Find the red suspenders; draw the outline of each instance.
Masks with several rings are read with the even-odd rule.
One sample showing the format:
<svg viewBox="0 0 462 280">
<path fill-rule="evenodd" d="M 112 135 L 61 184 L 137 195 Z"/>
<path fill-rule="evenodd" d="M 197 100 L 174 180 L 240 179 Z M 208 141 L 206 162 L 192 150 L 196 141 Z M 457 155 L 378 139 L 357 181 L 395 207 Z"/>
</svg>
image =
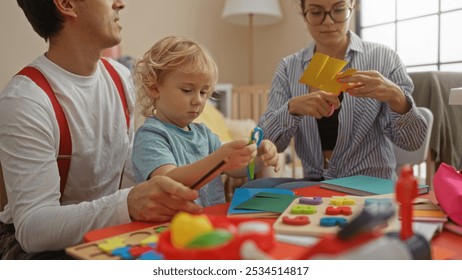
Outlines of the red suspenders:
<svg viewBox="0 0 462 280">
<path fill-rule="evenodd" d="M 118 90 L 119 95 L 124 109 L 124 114 L 126 119 L 127 131 L 128 131 L 130 124 L 130 118 L 128 106 L 123 86 L 122 82 L 119 75 L 118 74 L 114 68 L 107 60 L 102 58 L 101 60 L 103 63 L 106 69 L 109 73 L 113 80 Z"/>
<path fill-rule="evenodd" d="M 68 124 L 65 114 L 45 76 L 37 69 L 33 67 L 27 66 L 20 71 L 17 75 L 21 75 L 26 76 L 33 81 L 46 93 L 52 104 L 55 113 L 59 128 L 60 134 L 59 154 L 57 160 L 60 178 L 61 178 L 60 185 L 60 192 L 63 193 L 65 187 L 70 166 L 72 151 L 72 141 Z M 120 77 L 112 65 L 106 59 L 101 59 L 106 69 L 109 73 L 117 88 L 124 110 L 124 114 L 126 119 L 127 131 L 129 130 L 130 118 L 129 111 L 124 89 Z"/>
</svg>

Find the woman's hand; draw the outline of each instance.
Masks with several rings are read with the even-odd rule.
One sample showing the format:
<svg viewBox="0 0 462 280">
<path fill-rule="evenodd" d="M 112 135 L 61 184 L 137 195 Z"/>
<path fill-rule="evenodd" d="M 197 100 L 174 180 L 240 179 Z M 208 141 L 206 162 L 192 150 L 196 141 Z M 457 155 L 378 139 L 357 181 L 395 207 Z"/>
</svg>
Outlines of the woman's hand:
<svg viewBox="0 0 462 280">
<path fill-rule="evenodd" d="M 290 114 L 295 115 L 306 115 L 314 117 L 318 119 L 329 116 L 332 110 L 332 104 L 336 110 L 340 107 L 340 101 L 336 95 L 323 91 L 316 91 L 308 93 L 302 96 L 293 97 L 289 102 L 289 110 Z"/>
<path fill-rule="evenodd" d="M 342 83 L 348 83 L 347 91 L 352 96 L 362 98 L 366 97 L 375 99 L 388 104 L 392 110 L 398 113 L 403 114 L 409 111 L 411 107 L 400 88 L 377 71 L 356 71 L 353 75 L 340 78 L 337 80 Z"/>
</svg>

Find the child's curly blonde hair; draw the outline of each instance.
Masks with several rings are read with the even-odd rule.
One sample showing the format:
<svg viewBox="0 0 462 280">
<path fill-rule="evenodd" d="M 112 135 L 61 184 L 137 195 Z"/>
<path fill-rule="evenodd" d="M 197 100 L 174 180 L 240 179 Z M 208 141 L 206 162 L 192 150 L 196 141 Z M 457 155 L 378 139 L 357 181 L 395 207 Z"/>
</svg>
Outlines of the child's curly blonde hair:
<svg viewBox="0 0 462 280">
<path fill-rule="evenodd" d="M 218 79 L 218 69 L 214 60 L 205 48 L 199 44 L 191 40 L 185 38 L 173 36 L 169 36 L 157 42 L 144 54 L 143 58 L 136 63 L 133 76 L 138 95 L 138 100 L 141 107 L 141 114 L 146 117 L 154 115 L 155 109 L 155 99 L 151 93 L 151 89 L 156 85 L 161 83 L 169 73 L 175 70 L 180 70 L 186 73 L 204 73 L 210 76 L 211 88 L 208 94 L 212 94 Z"/>
</svg>

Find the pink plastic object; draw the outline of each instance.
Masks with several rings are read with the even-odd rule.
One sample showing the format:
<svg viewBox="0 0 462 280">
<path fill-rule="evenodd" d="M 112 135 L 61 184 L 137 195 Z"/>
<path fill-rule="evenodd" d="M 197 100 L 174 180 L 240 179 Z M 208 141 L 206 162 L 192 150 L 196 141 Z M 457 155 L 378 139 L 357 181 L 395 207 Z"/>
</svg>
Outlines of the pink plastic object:
<svg viewBox="0 0 462 280">
<path fill-rule="evenodd" d="M 272 227 L 269 227 L 270 231 L 266 233 L 250 232 L 239 234 L 236 226 L 241 222 L 232 222 L 225 217 L 209 216 L 210 221 L 214 227 L 214 229 L 224 229 L 230 231 L 234 236 L 231 240 L 225 244 L 211 248 L 198 249 L 178 248 L 174 247 L 171 242 L 171 233 L 169 229 L 160 234 L 158 245 L 158 251 L 163 254 L 166 260 L 172 260 L 176 259 L 181 260 L 209 260 L 213 259 L 230 260 L 240 260 L 240 248 L 243 242 L 249 240 L 253 240 L 260 249 L 265 252 L 269 252 L 275 245 L 274 233 Z"/>
<path fill-rule="evenodd" d="M 462 173 L 460 173 L 453 167 L 443 162 L 439 167 L 434 177 L 433 182 L 433 186 L 436 198 L 443 211 L 447 214 L 452 221 L 459 225 L 462 225 Z"/>
</svg>

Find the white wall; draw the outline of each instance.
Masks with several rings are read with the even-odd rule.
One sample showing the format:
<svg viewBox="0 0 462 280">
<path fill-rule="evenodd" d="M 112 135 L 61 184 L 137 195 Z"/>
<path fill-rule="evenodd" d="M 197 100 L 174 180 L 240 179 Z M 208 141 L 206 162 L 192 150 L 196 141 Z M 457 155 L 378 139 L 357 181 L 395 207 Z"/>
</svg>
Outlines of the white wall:
<svg viewBox="0 0 462 280">
<path fill-rule="evenodd" d="M 123 29 L 122 54 L 138 58 L 156 41 L 167 35 L 182 35 L 201 42 L 208 47 L 216 59 L 220 70 L 220 82 L 228 82 L 236 84 L 247 84 L 247 59 L 248 35 L 247 28 L 230 24 L 221 19 L 221 14 L 224 4 L 224 0 L 137 0 L 135 1 L 126 1 L 126 8 L 121 13 L 121 22 Z M 297 13 L 296 0 L 282 0 L 281 5 L 284 15 L 283 20 L 276 25 L 260 27 L 256 27 L 254 31 L 254 83 L 269 83 L 277 63 L 282 57 L 304 46 L 308 41 L 308 36 L 303 23 Z M 0 88 L 4 87 L 12 75 L 37 56 L 46 51 L 47 44 L 33 31 L 15 0 L 1 0 L 0 5 L 0 35 L 2 42 L 0 49 Z"/>
<path fill-rule="evenodd" d="M 123 27 L 122 35 L 123 39 L 121 44 L 122 54 L 138 58 L 157 40 L 169 35 L 178 35 L 185 36 L 200 42 L 208 48 L 216 59 L 220 72 L 220 82 L 239 84 L 248 84 L 248 78 L 248 31 L 247 27 L 233 25 L 223 20 L 221 15 L 225 0 L 135 0 L 126 2 L 126 8 L 121 11 L 121 23 Z M 257 26 L 254 30 L 254 84 L 270 83 L 276 66 L 281 58 L 302 48 L 311 40 L 298 10 L 298 0 L 280 0 L 283 18 L 279 23 L 269 26 Z M 18 71 L 37 56 L 46 51 L 47 45 L 32 29 L 15 0 L 0 0 L 0 35 L 2 42 L 0 49 L 0 89 L 4 87 L 12 75 Z"/>
<path fill-rule="evenodd" d="M 223 20 L 221 16 L 225 0 L 137 0 L 128 2 L 125 11 L 121 11 L 123 30 L 122 52 L 138 58 L 156 41 L 167 35 L 178 35 L 185 36 L 198 41 L 205 45 L 212 53 L 216 60 L 220 71 L 220 82 L 239 84 L 248 84 L 248 27 L 233 25 Z M 254 28 L 254 83 L 269 83 L 277 64 L 282 57 L 303 47 L 309 42 L 309 36 L 302 19 L 298 12 L 297 0 L 280 0 L 283 16 L 283 20 L 276 24 L 268 26 L 258 26 Z"/>
<path fill-rule="evenodd" d="M 44 40 L 35 33 L 19 7 L 15 0 L 4 0 L 0 2 L 0 36 L 1 40 L 0 49 L 0 90 L 4 87 L 10 78 L 20 70 L 24 66 L 41 53 L 45 52 L 47 45 Z"/>
</svg>

